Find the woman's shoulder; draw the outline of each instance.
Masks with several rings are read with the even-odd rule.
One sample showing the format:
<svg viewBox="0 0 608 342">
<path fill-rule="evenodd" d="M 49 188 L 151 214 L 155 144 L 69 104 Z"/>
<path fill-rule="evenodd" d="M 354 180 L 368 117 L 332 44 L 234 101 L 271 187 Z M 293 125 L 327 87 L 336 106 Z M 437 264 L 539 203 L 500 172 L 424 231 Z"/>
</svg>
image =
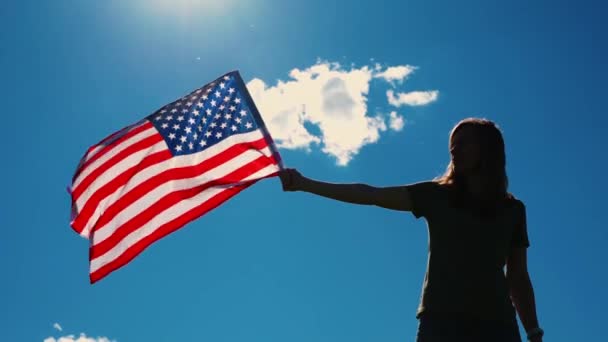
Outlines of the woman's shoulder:
<svg viewBox="0 0 608 342">
<path fill-rule="evenodd" d="M 508 203 L 516 206 L 525 207 L 524 201 L 520 198 L 519 198 L 512 193 L 511 192 L 507 192 L 507 194 L 506 199 Z"/>
<path fill-rule="evenodd" d="M 525 215 L 526 209 L 525 203 L 522 199 L 517 197 L 513 194 L 509 192 L 507 194 L 507 207 L 512 209 L 513 214 L 518 216 Z"/>
</svg>

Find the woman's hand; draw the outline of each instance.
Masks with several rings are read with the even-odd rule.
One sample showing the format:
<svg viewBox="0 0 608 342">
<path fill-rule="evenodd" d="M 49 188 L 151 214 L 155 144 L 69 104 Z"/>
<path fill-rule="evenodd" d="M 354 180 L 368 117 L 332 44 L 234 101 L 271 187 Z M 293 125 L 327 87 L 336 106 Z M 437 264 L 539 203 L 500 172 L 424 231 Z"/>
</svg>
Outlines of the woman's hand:
<svg viewBox="0 0 608 342">
<path fill-rule="evenodd" d="M 295 169 L 291 168 L 287 168 L 280 171 L 279 176 L 281 180 L 283 191 L 296 191 L 300 190 L 303 182 L 304 177 Z"/>
</svg>

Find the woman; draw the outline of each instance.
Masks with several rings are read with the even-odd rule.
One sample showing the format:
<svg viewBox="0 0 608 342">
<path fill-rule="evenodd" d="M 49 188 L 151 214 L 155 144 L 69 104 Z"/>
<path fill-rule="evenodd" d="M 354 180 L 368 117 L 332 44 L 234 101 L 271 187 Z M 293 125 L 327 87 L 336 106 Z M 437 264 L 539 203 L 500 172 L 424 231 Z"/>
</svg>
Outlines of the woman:
<svg viewBox="0 0 608 342">
<path fill-rule="evenodd" d="M 424 280 L 421 299 L 416 315 L 418 321 L 417 342 L 454 341 L 521 341 L 516 315 L 516 310 L 527 333 L 528 341 L 541 342 L 543 333 L 537 322 L 533 289 L 527 270 L 527 249 L 529 245 L 526 223 L 526 210 L 524 204 L 507 191 L 506 160 L 502 135 L 495 123 L 484 119 L 470 118 L 461 121 L 451 131 L 449 144 L 451 160 L 444 175 L 434 180 L 399 186 L 379 188 L 363 184 L 333 184 L 306 178 L 294 169 L 283 170 L 280 175 L 284 191 L 304 191 L 337 200 L 356 204 L 373 205 L 389 209 L 411 212 L 417 218 L 422 217 L 426 219 L 429 232 L 429 247 L 427 268 Z"/>
</svg>

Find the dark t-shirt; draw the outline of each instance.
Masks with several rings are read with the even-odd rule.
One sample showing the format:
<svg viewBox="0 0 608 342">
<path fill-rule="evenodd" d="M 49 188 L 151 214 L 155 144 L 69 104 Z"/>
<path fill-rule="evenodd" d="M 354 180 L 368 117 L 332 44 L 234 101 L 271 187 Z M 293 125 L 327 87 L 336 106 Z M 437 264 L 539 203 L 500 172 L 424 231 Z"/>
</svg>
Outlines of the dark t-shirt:
<svg viewBox="0 0 608 342">
<path fill-rule="evenodd" d="M 423 312 L 456 314 L 476 318 L 511 321 L 515 318 L 515 311 L 510 299 L 504 269 L 506 259 L 512 247 L 529 247 L 526 223 L 526 213 L 524 203 L 514 198 L 509 200 L 503 209 L 494 218 L 483 218 L 466 209 L 458 208 L 450 203 L 449 194 L 446 187 L 431 181 L 426 181 L 407 185 L 413 206 L 412 213 L 416 218 L 425 217 L 429 233 L 429 244 L 427 268 L 423 284 L 420 303 L 416 315 L 418 319 Z"/>
</svg>

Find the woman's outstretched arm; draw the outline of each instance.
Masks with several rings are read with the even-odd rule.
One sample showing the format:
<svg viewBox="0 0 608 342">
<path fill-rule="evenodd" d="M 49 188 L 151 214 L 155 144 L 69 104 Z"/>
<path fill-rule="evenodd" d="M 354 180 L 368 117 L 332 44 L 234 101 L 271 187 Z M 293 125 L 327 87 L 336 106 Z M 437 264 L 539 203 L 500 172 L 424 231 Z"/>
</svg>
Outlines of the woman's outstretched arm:
<svg viewBox="0 0 608 342">
<path fill-rule="evenodd" d="M 285 169 L 279 173 L 284 191 L 303 191 L 336 200 L 355 204 L 368 205 L 373 205 L 389 209 L 404 211 L 411 211 L 412 206 L 410 196 L 405 186 L 383 187 L 376 187 L 364 184 L 355 183 L 353 184 L 338 184 L 319 181 L 302 176 L 296 169 Z"/>
</svg>

